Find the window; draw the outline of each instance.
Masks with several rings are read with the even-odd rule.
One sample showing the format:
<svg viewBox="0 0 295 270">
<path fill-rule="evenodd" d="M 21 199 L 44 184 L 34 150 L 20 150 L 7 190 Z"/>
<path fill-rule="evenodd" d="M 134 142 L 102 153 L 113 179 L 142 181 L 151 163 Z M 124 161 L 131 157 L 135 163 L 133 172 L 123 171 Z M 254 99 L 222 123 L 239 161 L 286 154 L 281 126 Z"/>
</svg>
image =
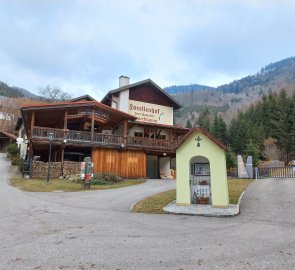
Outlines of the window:
<svg viewBox="0 0 295 270">
<path fill-rule="evenodd" d="M 144 137 L 144 136 L 143 132 L 134 132 L 134 137 Z"/>
<path fill-rule="evenodd" d="M 165 140 L 166 140 L 166 135 L 158 135 L 158 139 Z"/>
</svg>

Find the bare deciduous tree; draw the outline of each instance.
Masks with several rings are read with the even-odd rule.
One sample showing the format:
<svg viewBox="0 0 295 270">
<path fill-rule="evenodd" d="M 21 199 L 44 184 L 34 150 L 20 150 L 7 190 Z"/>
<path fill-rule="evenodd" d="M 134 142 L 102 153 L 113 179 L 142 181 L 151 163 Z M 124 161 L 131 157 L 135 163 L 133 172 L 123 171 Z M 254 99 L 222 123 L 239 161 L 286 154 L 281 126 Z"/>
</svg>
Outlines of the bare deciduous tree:
<svg viewBox="0 0 295 270">
<path fill-rule="evenodd" d="M 17 98 L 10 98 L 2 97 L 0 100 L 0 130 L 2 130 L 13 133 L 15 125 L 20 113 L 20 100 Z"/>
<path fill-rule="evenodd" d="M 48 85 L 44 88 L 40 88 L 38 89 L 38 93 L 41 97 L 50 102 L 61 101 L 65 101 L 71 99 L 71 95 L 61 90 L 60 88 L 56 87 L 52 87 L 49 85 Z"/>
</svg>

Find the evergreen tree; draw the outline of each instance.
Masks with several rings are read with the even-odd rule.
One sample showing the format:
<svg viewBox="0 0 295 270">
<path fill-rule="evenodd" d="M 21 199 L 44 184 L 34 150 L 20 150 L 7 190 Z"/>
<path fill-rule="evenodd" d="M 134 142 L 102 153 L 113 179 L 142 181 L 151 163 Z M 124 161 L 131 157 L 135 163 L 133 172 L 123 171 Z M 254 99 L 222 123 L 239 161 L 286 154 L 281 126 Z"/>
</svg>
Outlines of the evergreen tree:
<svg viewBox="0 0 295 270">
<path fill-rule="evenodd" d="M 200 125 L 200 126 L 208 131 L 210 131 L 211 123 L 211 114 L 208 107 L 206 107 L 201 113 L 198 120 L 197 124 Z"/>
<path fill-rule="evenodd" d="M 212 135 L 213 135 L 219 140 L 225 144 L 227 144 L 227 128 L 226 124 L 222 118 L 221 116 L 217 116 L 215 113 L 215 115 L 212 126 L 210 131 Z"/>
<path fill-rule="evenodd" d="M 236 160 L 236 156 L 234 152 L 232 151 L 231 147 L 228 147 L 226 154 L 226 163 L 227 169 L 234 168 L 237 166 Z"/>
<path fill-rule="evenodd" d="M 284 150 L 285 155 L 285 159 L 288 160 L 290 155 L 290 125 L 291 105 L 291 101 L 287 96 L 286 92 L 282 89 L 279 94 L 279 95 L 276 99 L 276 109 L 273 114 L 273 117 L 271 123 L 272 123 L 272 127 L 273 137 L 277 139 L 278 140 L 278 144 L 281 149 Z"/>
<path fill-rule="evenodd" d="M 294 91 L 291 103 L 291 109 L 290 107 L 291 112 L 290 117 L 290 144 L 291 148 L 292 158 L 293 160 L 295 157 L 295 93 Z"/>
<path fill-rule="evenodd" d="M 191 123 L 189 119 L 187 119 L 186 125 L 186 129 L 187 128 L 191 129 L 192 127 Z"/>
<path fill-rule="evenodd" d="M 259 162 L 258 155 L 259 152 L 258 149 L 252 141 L 250 141 L 247 145 L 247 146 L 245 150 L 245 156 L 247 159 L 247 156 L 252 156 L 253 162 L 253 166 L 257 166 L 258 162 Z"/>
</svg>

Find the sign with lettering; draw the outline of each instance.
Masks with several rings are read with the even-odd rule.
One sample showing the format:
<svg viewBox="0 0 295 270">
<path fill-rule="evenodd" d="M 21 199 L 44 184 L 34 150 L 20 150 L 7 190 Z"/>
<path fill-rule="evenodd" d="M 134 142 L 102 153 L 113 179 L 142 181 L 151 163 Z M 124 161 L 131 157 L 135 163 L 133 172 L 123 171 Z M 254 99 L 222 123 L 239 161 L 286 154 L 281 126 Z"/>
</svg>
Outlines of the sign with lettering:
<svg viewBox="0 0 295 270">
<path fill-rule="evenodd" d="M 105 112 L 95 109 L 94 111 L 94 115 L 100 118 L 107 120 L 109 118 L 109 114 Z M 90 109 L 79 109 L 78 112 L 79 115 L 92 115 L 92 110 Z"/>
<path fill-rule="evenodd" d="M 174 108 L 165 106 L 154 104 L 131 100 L 129 100 L 129 106 L 128 113 L 136 117 L 138 121 L 148 122 L 153 123 L 160 124 L 173 125 L 173 109 Z"/>
</svg>

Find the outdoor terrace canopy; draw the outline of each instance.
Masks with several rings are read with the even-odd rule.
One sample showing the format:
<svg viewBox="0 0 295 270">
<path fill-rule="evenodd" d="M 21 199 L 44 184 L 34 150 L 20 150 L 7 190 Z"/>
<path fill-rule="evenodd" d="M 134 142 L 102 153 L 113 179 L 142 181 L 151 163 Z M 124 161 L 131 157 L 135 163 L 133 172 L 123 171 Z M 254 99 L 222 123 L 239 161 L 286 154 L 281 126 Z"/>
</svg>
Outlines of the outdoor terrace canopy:
<svg viewBox="0 0 295 270">
<path fill-rule="evenodd" d="M 22 116 L 24 120 L 25 126 L 27 133 L 30 129 L 30 125 L 42 127 L 47 127 L 63 129 L 84 130 L 89 130 L 94 125 L 100 125 L 107 129 L 115 126 L 125 120 L 135 120 L 136 117 L 115 109 L 95 101 L 85 101 L 81 102 L 65 102 L 50 104 L 35 105 L 22 107 L 21 110 Z"/>
</svg>

